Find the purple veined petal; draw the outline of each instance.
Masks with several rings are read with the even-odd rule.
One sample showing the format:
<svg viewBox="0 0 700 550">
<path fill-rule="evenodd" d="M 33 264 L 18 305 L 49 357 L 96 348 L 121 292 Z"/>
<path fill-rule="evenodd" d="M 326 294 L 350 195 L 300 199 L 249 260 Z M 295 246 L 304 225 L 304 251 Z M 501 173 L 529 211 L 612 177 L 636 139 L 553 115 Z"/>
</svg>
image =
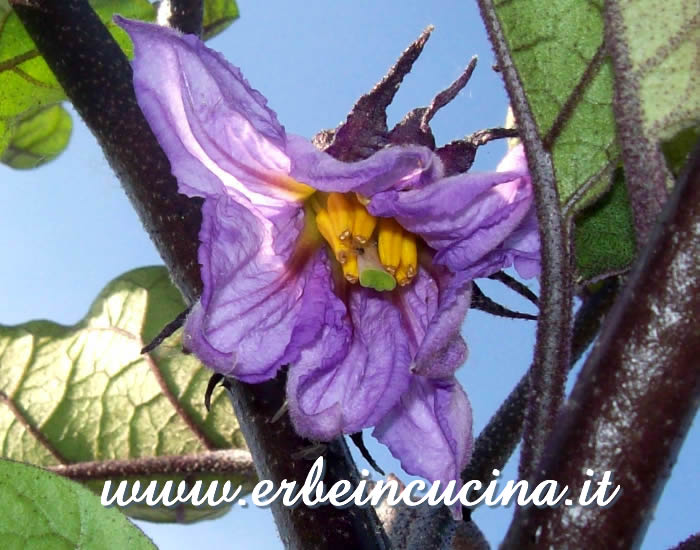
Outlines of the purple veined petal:
<svg viewBox="0 0 700 550">
<path fill-rule="evenodd" d="M 519 275 L 525 279 L 539 276 L 541 269 L 540 246 L 540 238 L 534 203 L 520 224 L 499 248 L 509 256 L 506 265 L 513 264 Z M 514 171 L 529 175 L 527 159 L 523 145 L 520 144 L 509 150 L 496 169 L 500 172 Z"/>
<path fill-rule="evenodd" d="M 398 302 L 406 320 L 418 344 L 414 357 L 412 372 L 423 376 L 440 378 L 453 376 L 456 369 L 467 360 L 468 350 L 460 332 L 471 302 L 471 280 L 452 273 L 442 266 L 433 266 L 429 269 L 422 265 L 412 284 L 401 289 Z"/>
<path fill-rule="evenodd" d="M 452 480 L 457 480 L 457 490 L 462 486 L 461 473 L 470 459 L 473 446 L 471 409 L 467 396 L 456 379 L 430 379 L 419 376 L 413 376 L 408 390 L 402 396 L 399 402 L 379 423 L 373 432 L 374 437 L 387 446 L 407 473 L 424 477 L 430 481 L 440 481 L 443 487 Z M 453 508 L 453 514 L 461 518 L 461 505 Z"/>
<path fill-rule="evenodd" d="M 529 210 L 532 203 L 532 190 L 529 178 L 513 172 L 495 172 L 483 174 L 463 174 L 447 178 L 421 189 L 401 192 L 391 191 L 380 193 L 372 198 L 368 208 L 371 213 L 378 216 L 395 217 L 404 228 L 421 236 L 436 252 L 434 263 L 445 265 L 455 272 L 463 270 L 478 262 L 507 239 L 518 226 Z"/>
<path fill-rule="evenodd" d="M 273 377 L 281 365 L 297 359 L 302 348 L 318 335 L 324 319 L 325 304 L 318 297 L 331 283 L 330 269 L 323 252 L 298 245 L 298 237 L 304 222 L 304 215 L 301 209 L 291 215 L 288 211 L 271 221 L 262 217 L 254 210 L 248 210 L 225 194 L 218 199 L 205 198 L 199 252 L 204 291 L 200 301 L 188 318 L 185 327 L 185 345 L 214 370 L 253 384 Z"/>
<path fill-rule="evenodd" d="M 181 191 L 190 196 L 214 196 L 225 190 L 240 202 L 274 212 L 286 207 L 287 203 L 300 200 L 312 192 L 309 188 L 294 181 L 288 176 L 291 162 L 285 151 L 286 137 L 284 130 L 260 93 L 251 88 L 238 69 L 227 63 L 221 55 L 207 48 L 193 35 L 184 36 L 171 29 L 116 17 L 116 21 L 129 33 L 135 46 L 134 68 L 134 86 L 138 102 L 148 122 L 170 161 Z"/>
<path fill-rule="evenodd" d="M 471 302 L 471 280 L 457 277 L 442 266 L 421 266 L 415 279 L 408 285 L 398 290 L 396 302 L 401 311 L 403 320 L 411 339 L 411 351 L 413 358 L 412 372 L 429 377 L 451 377 L 457 368 L 466 361 L 468 353 L 467 347 L 461 335 L 460 330 Z"/>
<path fill-rule="evenodd" d="M 343 324 L 327 324 L 318 343 L 303 350 L 299 361 L 290 368 L 287 389 L 290 416 L 297 432 L 305 438 L 327 441 L 341 434 L 353 433 L 373 425 L 391 409 L 408 386 L 410 375 L 409 369 L 411 360 L 407 336 L 402 329 L 399 313 L 385 294 L 354 286 L 350 291 L 349 302 L 350 319 Z"/>
<path fill-rule="evenodd" d="M 288 135 L 287 150 L 292 160 L 290 176 L 322 191 L 347 192 L 353 191 L 369 197 L 378 192 L 389 189 L 406 189 L 419 188 L 440 178 L 443 172 L 442 162 L 430 149 L 420 146 L 396 146 L 383 149 L 366 159 L 355 162 L 342 162 L 319 150 L 307 140 L 298 136 Z"/>
<path fill-rule="evenodd" d="M 523 221 L 509 237 L 504 242 L 500 248 L 509 252 L 514 266 L 520 277 L 527 279 L 534 277 L 539 277 L 541 271 L 540 238 L 537 219 L 534 204 Z"/>
</svg>

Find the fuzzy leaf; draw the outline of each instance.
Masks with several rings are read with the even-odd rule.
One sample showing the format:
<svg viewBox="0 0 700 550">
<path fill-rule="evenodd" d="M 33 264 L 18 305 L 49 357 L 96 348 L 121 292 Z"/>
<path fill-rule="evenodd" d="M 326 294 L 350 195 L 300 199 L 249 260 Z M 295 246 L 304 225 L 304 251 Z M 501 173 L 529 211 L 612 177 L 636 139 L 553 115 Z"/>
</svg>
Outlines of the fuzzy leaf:
<svg viewBox="0 0 700 550">
<path fill-rule="evenodd" d="M 72 120 L 68 112 L 60 105 L 53 105 L 35 113 L 30 117 L 17 124 L 10 144 L 1 155 L 0 160 L 11 167 L 19 169 L 33 168 L 52 160 L 66 148 L 72 131 Z"/>
<path fill-rule="evenodd" d="M 620 152 L 616 137 L 616 126 L 613 111 L 613 76 L 611 64 L 603 49 L 604 35 L 603 0 L 580 1 L 576 0 L 501 0 L 497 5 L 497 12 L 542 138 L 551 152 L 561 200 L 572 212 L 580 212 L 605 195 L 610 188 L 613 172 L 620 162 Z M 614 200 L 605 199 L 597 208 L 589 208 L 581 218 L 587 225 L 578 231 L 576 252 L 579 275 L 585 280 L 610 272 L 619 271 L 621 262 L 633 259 L 635 251 L 634 234 L 619 230 L 629 222 L 629 211 L 625 194 L 618 191 Z M 606 237 L 615 233 L 620 240 L 614 244 L 615 254 L 600 253 L 596 249 Z"/>
<path fill-rule="evenodd" d="M 3 548 L 10 550 L 50 548 L 55 549 L 66 549 L 79 548 L 87 550 L 100 550 L 105 548 L 152 549 L 157 548 L 138 528 L 133 525 L 116 509 L 102 507 L 100 499 L 78 484 L 39 468 L 7 460 L 0 460 L 0 530 L 2 534 Z"/>
<path fill-rule="evenodd" d="M 203 38 L 207 40 L 219 34 L 229 26 L 239 17 L 239 12 L 237 4 L 235 0 L 205 0 L 203 8 Z"/>
<path fill-rule="evenodd" d="M 85 318 L 76 325 L 68 327 L 45 321 L 32 321 L 19 326 L 0 326 L 0 441 L 3 457 L 44 466 L 72 463 L 151 456 L 191 454 L 213 449 L 244 448 L 245 444 L 225 393 L 220 391 L 214 394 L 211 411 L 208 415 L 202 402 L 210 373 L 193 356 L 181 353 L 179 332 L 145 357 L 139 350 L 185 308 L 164 267 L 149 267 L 131 271 L 109 283 L 96 299 Z M 126 509 L 128 515 L 162 521 L 175 521 L 177 513 L 174 509 L 149 509 L 141 505 L 134 505 Z M 191 521 L 221 514 L 225 509 L 190 508 L 178 517 L 178 521 Z M 230 476 L 234 486 L 252 482 L 250 478 Z M 102 484 L 93 484 L 92 488 L 100 492 Z"/>
<path fill-rule="evenodd" d="M 575 232 L 575 245 L 579 275 L 583 282 L 592 281 L 598 278 L 619 273 L 629 266 L 635 258 L 635 248 L 627 243 L 635 243 L 635 232 L 622 169 L 615 171 L 615 180 L 612 187 L 602 199 L 580 213 L 576 221 Z"/>
<path fill-rule="evenodd" d="M 603 43 L 602 0 L 583 2 L 578 0 L 501 0 L 497 5 L 497 11 L 514 60 L 542 137 L 546 140 L 549 133 L 553 136 L 551 149 L 562 202 L 567 202 L 585 182 L 590 188 L 584 197 L 587 202 L 600 195 L 609 187 L 610 173 L 603 175 L 605 168 L 615 164 L 619 155 L 615 137 L 615 123 L 612 108 L 613 77 L 609 62 L 597 62 L 596 55 Z"/>
<path fill-rule="evenodd" d="M 640 129 L 654 142 L 669 139 L 681 130 L 700 124 L 700 94 L 698 94 L 700 63 L 700 6 L 696 0 L 670 0 L 664 3 L 661 11 L 659 3 L 652 0 L 617 0 L 622 18 L 622 32 L 615 34 L 615 39 L 623 42 L 630 64 L 629 70 L 636 85 L 626 99 L 639 102 L 642 116 Z"/>
</svg>

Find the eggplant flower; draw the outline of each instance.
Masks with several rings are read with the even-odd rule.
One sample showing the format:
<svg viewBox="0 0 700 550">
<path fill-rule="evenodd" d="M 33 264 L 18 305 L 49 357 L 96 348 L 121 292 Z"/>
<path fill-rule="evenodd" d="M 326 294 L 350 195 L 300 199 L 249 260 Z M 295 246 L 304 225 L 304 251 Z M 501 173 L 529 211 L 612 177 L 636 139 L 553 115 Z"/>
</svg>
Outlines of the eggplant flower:
<svg viewBox="0 0 700 550">
<path fill-rule="evenodd" d="M 135 44 L 134 86 L 141 109 L 170 161 L 181 193 L 204 199 L 199 253 L 204 292 L 185 322 L 185 345 L 211 369 L 252 384 L 273 378 L 283 365 L 289 365 L 287 392 L 289 414 L 299 435 L 322 442 L 374 426 L 374 435 L 389 447 L 407 472 L 445 483 L 458 479 L 473 450 L 470 404 L 454 373 L 468 353 L 459 331 L 470 304 L 471 281 L 512 265 L 526 278 L 539 274 L 539 241 L 532 206 L 532 190 L 522 147 L 513 149 L 496 172 L 445 177 L 438 157 L 425 146 L 392 146 L 358 162 L 343 163 L 316 149 L 308 140 L 286 133 L 262 95 L 250 87 L 239 71 L 193 36 L 183 36 L 172 29 L 118 19 Z"/>
</svg>

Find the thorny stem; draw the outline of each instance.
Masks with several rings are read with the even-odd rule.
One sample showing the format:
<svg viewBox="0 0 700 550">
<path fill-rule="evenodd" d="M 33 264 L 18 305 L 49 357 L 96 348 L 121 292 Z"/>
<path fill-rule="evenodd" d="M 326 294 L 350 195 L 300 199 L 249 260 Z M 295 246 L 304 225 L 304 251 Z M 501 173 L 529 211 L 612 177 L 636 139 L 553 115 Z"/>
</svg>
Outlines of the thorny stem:
<svg viewBox="0 0 700 550">
<path fill-rule="evenodd" d="M 530 385 L 530 369 L 513 389 L 475 441 L 473 456 L 467 468 L 462 474 L 463 481 L 480 480 L 485 486 L 492 478 L 492 469 L 502 470 L 521 438 Z M 600 288 L 586 296 L 575 317 L 572 344 L 572 354 L 570 368 L 574 366 L 596 336 L 603 320 L 614 303 L 619 287 L 618 278 L 611 278 L 601 284 Z M 465 517 L 469 517 L 469 510 L 465 510 Z"/>
<path fill-rule="evenodd" d="M 569 237 L 560 209 L 560 203 L 550 153 L 545 149 L 499 21 L 493 0 L 479 0 L 480 11 L 496 55 L 519 127 L 520 135 L 526 149 L 530 171 L 532 176 L 541 242 L 542 270 L 541 277 L 540 312 L 533 365 L 531 369 L 531 390 L 525 424 L 519 472 L 521 480 L 536 476 L 532 468 L 539 460 L 563 400 L 565 378 L 570 364 L 572 292 Z"/>
<path fill-rule="evenodd" d="M 123 53 L 85 0 L 30 0 L 12 0 L 14 9 L 46 61 L 78 111 L 96 137 L 176 283 L 189 303 L 193 303 L 201 292 L 201 281 L 197 259 L 198 235 L 201 219 L 200 203 L 179 194 L 167 160 L 139 109 L 133 90 L 131 68 Z M 290 456 L 309 444 L 296 436 L 289 422 L 278 422 L 272 431 L 268 422 L 283 400 L 285 383 L 277 381 L 251 386 L 229 380 L 229 389 L 241 429 L 247 441 L 260 477 L 278 483 L 284 478 L 302 483 L 308 472 L 308 464 L 291 463 Z M 308 548 L 307 542 L 319 532 L 330 547 L 387 548 L 386 540 L 372 507 L 340 509 L 326 507 L 289 509 L 279 505 L 273 505 L 273 512 L 283 541 L 291 548 Z M 326 457 L 327 475 L 339 479 L 356 479 L 357 472 L 343 441 L 337 441 Z M 269 437 L 273 431 L 278 437 Z"/>
<path fill-rule="evenodd" d="M 538 466 L 544 479 L 552 479 L 578 490 L 590 478 L 585 471 L 594 470 L 596 482 L 606 470 L 614 473 L 614 484 L 623 488 L 613 506 L 561 506 L 545 510 L 531 507 L 515 517 L 502 548 L 636 548 L 643 537 L 659 496 L 700 403 L 700 370 L 696 367 L 700 350 L 700 332 L 696 317 L 700 307 L 700 223 L 700 146 L 699 142 L 658 223 L 635 265 L 628 282 L 604 324 L 599 338 L 586 362 Z"/>
</svg>

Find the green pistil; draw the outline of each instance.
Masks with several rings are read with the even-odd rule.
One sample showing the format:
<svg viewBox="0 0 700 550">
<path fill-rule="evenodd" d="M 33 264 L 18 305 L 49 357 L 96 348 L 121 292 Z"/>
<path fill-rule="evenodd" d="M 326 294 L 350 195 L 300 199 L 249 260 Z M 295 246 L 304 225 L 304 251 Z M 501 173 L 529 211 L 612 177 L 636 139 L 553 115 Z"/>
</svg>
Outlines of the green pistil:
<svg viewBox="0 0 700 550">
<path fill-rule="evenodd" d="M 364 247 L 363 252 L 358 254 L 359 282 L 361 286 L 379 291 L 392 291 L 396 286 L 396 281 L 394 277 L 384 269 L 379 260 L 375 244 L 368 246 Z"/>
<path fill-rule="evenodd" d="M 392 291 L 396 286 L 396 281 L 392 275 L 387 272 L 374 269 L 368 269 L 361 272 L 359 280 L 361 286 L 368 288 L 371 288 L 377 291 Z"/>
</svg>

